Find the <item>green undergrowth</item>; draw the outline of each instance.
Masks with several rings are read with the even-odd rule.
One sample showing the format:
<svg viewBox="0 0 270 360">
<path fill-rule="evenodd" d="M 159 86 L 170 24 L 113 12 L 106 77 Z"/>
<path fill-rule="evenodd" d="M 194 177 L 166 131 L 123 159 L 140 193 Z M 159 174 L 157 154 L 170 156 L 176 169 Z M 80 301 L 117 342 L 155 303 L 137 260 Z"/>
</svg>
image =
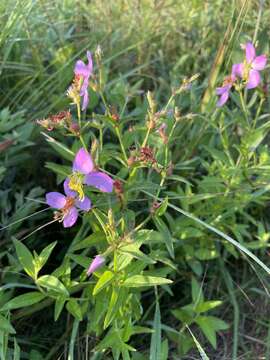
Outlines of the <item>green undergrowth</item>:
<svg viewBox="0 0 270 360">
<path fill-rule="evenodd" d="M 251 41 L 257 44 L 258 53 L 269 54 L 269 1 L 200 1 L 149 0 L 135 1 L 49 1 L 10 0 L 1 2 L 0 67 L 0 245 L 0 360 L 100 359 L 149 360 L 183 359 L 270 359 L 269 294 L 269 179 L 270 171 L 269 132 L 269 67 L 262 74 L 262 86 L 255 90 L 234 91 L 225 107 L 217 108 L 215 91 L 234 63 L 242 61 L 241 44 Z M 117 182 L 111 194 L 83 187 L 95 207 L 80 216 L 75 226 L 67 229 L 53 219 L 53 211 L 45 204 L 45 193 L 62 190 L 62 182 L 71 172 L 75 154 L 85 145 L 97 165 Z M 72 82 L 74 65 L 79 58 L 85 60 L 86 49 L 93 53 L 94 73 L 89 91 L 90 104 L 81 117 L 65 93 Z M 72 119 L 81 133 L 65 128 L 49 131 L 38 126 L 36 120 L 44 120 L 62 110 L 70 110 Z M 97 253 L 105 256 L 106 264 L 89 277 L 85 273 Z"/>
</svg>

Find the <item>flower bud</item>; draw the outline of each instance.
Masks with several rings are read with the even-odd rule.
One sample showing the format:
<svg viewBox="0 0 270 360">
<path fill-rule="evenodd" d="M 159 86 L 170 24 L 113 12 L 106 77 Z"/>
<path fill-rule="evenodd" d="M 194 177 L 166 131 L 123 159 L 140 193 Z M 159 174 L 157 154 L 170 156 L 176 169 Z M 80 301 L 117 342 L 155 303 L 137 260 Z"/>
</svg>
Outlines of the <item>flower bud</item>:
<svg viewBox="0 0 270 360">
<path fill-rule="evenodd" d="M 103 256 L 99 255 L 96 255 L 89 267 L 87 271 L 87 275 L 89 276 L 99 268 L 105 263 L 105 258 Z"/>
<path fill-rule="evenodd" d="M 149 105 L 151 113 L 154 114 L 156 111 L 156 103 L 154 99 L 153 94 L 152 92 L 148 91 L 147 94 L 147 98 Z"/>
</svg>

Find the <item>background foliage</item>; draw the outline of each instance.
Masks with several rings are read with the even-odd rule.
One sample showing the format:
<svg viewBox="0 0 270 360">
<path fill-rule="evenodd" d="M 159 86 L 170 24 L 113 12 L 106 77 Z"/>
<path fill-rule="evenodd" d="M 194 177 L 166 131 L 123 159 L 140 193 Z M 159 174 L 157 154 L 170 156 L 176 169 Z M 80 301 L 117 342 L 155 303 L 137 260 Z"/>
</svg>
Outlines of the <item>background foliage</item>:
<svg viewBox="0 0 270 360">
<path fill-rule="evenodd" d="M 0 187 L 1 221 L 0 354 L 1 359 L 84 359 L 109 359 L 121 356 L 125 359 L 207 359 L 239 359 L 270 358 L 269 295 L 269 220 L 268 212 L 270 159 L 268 146 L 269 116 L 269 69 L 264 72 L 264 90 L 246 94 L 247 106 L 243 112 L 238 95 L 234 94 L 232 101 L 224 110 L 216 109 L 215 88 L 229 71 L 231 64 L 240 60 L 242 53 L 240 45 L 248 40 L 258 41 L 260 51 L 269 54 L 270 1 L 234 0 L 193 1 L 153 0 L 129 1 L 49 1 L 10 0 L 1 2 L 0 69 L 1 76 L 0 119 Z M 133 126 L 132 130 L 137 142 L 142 142 L 151 110 L 146 94 L 151 89 L 157 111 L 168 110 L 163 118 L 170 130 L 174 123 L 176 105 L 180 110 L 181 118 L 168 145 L 168 160 L 174 164 L 173 174 L 168 177 L 159 192 L 160 177 L 150 168 L 138 171 L 136 179 L 125 185 L 125 194 L 129 212 L 122 214 L 115 193 L 110 199 L 116 222 L 123 217 L 124 227 L 116 230 L 120 233 L 131 230 L 147 217 L 154 199 L 163 199 L 163 204 L 143 229 L 137 233 L 138 241 L 146 242 L 135 255 L 134 274 L 145 269 L 149 274 L 173 280 L 174 284 L 134 289 L 127 286 L 130 300 L 124 313 L 131 313 L 130 322 L 113 321 L 112 315 L 104 310 L 119 311 L 116 303 L 109 304 L 111 287 L 110 271 L 103 269 L 99 275 L 105 278 L 103 288 L 97 289 L 97 278 L 90 278 L 88 286 L 84 270 L 97 250 L 103 249 L 102 236 L 95 235 L 98 225 L 92 213 L 79 227 L 66 231 L 57 223 L 41 227 L 52 219 L 52 214 L 44 205 L 44 193 L 58 187 L 72 158 L 41 132 L 34 122 L 70 106 L 65 93 L 72 80 L 75 60 L 83 58 L 87 49 L 94 51 L 99 44 L 102 48 L 106 99 L 121 115 L 121 129 L 125 148 L 128 154 L 132 143 L 128 127 Z M 121 156 L 112 124 L 108 122 L 100 164 L 119 178 L 125 178 L 126 174 L 117 161 Z M 89 116 L 98 127 L 102 123 L 105 110 L 100 97 L 91 90 Z M 148 140 L 160 164 L 166 160 L 165 146 L 155 132 Z M 38 254 L 41 265 L 39 283 L 51 297 L 39 292 L 32 266 L 32 255 L 21 244 Z M 191 88 L 177 96 L 167 105 L 174 88 L 179 88 L 183 80 L 199 72 L 199 77 L 192 84 Z M 62 311 L 61 295 L 65 296 L 66 288 L 74 292 Z M 100 207 L 106 214 L 109 206 L 107 198 L 100 196 Z M 64 143 L 74 152 L 79 146 L 67 138 Z M 49 274 L 61 280 L 60 286 L 45 278 Z M 84 298 L 92 299 L 89 307 L 84 306 Z M 86 236 L 91 223 L 93 236 Z M 251 259 L 249 250 L 258 257 Z M 94 285 L 96 298 L 92 296 Z"/>
</svg>

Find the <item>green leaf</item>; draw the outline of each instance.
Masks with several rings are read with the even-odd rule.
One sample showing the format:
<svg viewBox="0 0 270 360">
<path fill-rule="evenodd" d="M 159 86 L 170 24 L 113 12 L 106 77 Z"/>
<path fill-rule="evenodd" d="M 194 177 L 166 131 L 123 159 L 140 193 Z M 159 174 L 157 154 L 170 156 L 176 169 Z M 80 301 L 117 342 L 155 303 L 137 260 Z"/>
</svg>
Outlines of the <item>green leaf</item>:
<svg viewBox="0 0 270 360">
<path fill-rule="evenodd" d="M 104 329 L 106 329 L 110 324 L 116 315 L 120 305 L 119 304 L 118 298 L 120 294 L 120 293 L 119 289 L 117 289 L 113 288 L 111 297 L 107 313 L 106 314 L 104 322 Z M 118 302 L 118 306 L 117 304 Z"/>
<path fill-rule="evenodd" d="M 31 292 L 21 295 L 18 296 L 12 299 L 3 306 L 0 310 L 1 311 L 11 310 L 20 308 L 30 306 L 34 304 L 39 302 L 45 298 L 45 295 L 39 292 Z"/>
<path fill-rule="evenodd" d="M 46 162 L 45 167 L 51 170 L 58 175 L 61 175 L 63 177 L 67 177 L 69 176 L 71 172 L 70 167 L 53 163 L 51 162 Z"/>
<path fill-rule="evenodd" d="M 191 324 L 193 320 L 195 314 L 194 313 L 193 305 L 191 304 L 189 304 L 179 309 L 175 309 L 171 311 L 174 316 L 179 320 L 185 324 Z"/>
<path fill-rule="evenodd" d="M 49 291 L 51 291 L 62 295 L 66 297 L 69 297 L 69 293 L 65 287 L 59 279 L 52 275 L 45 275 L 38 278 L 36 282 L 38 286 L 44 287 Z"/>
<path fill-rule="evenodd" d="M 195 307 L 194 311 L 198 313 L 202 313 L 210 310 L 216 307 L 221 305 L 222 303 L 223 302 L 218 300 L 214 301 L 214 300 L 212 301 L 206 301 L 202 303 L 200 303 Z"/>
<path fill-rule="evenodd" d="M 66 309 L 77 319 L 80 321 L 82 321 L 83 318 L 81 308 L 78 303 L 76 299 L 72 298 L 70 298 L 66 305 Z"/>
<path fill-rule="evenodd" d="M 150 360 L 160 360 L 161 358 L 161 320 L 160 309 L 158 299 L 156 296 L 156 301 L 155 314 L 153 324 L 153 329 L 154 331 L 151 337 L 150 354 Z"/>
<path fill-rule="evenodd" d="M 80 250 L 86 248 L 90 248 L 88 247 L 94 246 L 103 242 L 106 240 L 106 237 L 103 231 L 97 231 L 87 237 L 83 240 L 75 244 L 71 247 L 70 252 Z"/>
<path fill-rule="evenodd" d="M 57 320 L 59 317 L 61 313 L 65 303 L 66 299 L 65 297 L 59 297 L 55 300 L 54 317 L 54 321 L 58 321 Z"/>
<path fill-rule="evenodd" d="M 15 330 L 8 319 L 7 320 L 4 316 L 0 315 L 0 330 L 1 330 L 7 333 L 15 334 L 16 332 Z"/>
<path fill-rule="evenodd" d="M 153 260 L 142 252 L 143 251 L 140 251 L 137 244 L 131 244 L 123 246 L 122 245 L 119 249 L 119 252 L 125 254 L 131 255 L 132 257 L 142 261 L 146 263 L 147 264 L 155 264 L 156 262 L 157 261 Z"/>
<path fill-rule="evenodd" d="M 215 350 L 216 348 L 216 332 L 219 330 L 224 330 L 228 328 L 228 326 L 225 322 L 218 318 L 211 316 L 200 316 L 195 319 L 195 321 L 200 327 L 206 337 L 214 348 Z"/>
<path fill-rule="evenodd" d="M 93 293 L 94 297 L 96 295 L 103 289 L 111 283 L 114 278 L 115 274 L 113 272 L 109 271 L 105 271 L 99 279 L 94 288 Z"/>
<path fill-rule="evenodd" d="M 87 269 L 91 263 L 92 260 L 88 257 L 83 255 L 69 254 L 68 256 L 78 264 L 84 268 Z"/>
<path fill-rule="evenodd" d="M 154 217 L 153 219 L 156 226 L 159 232 L 162 233 L 162 234 L 164 238 L 165 244 L 170 255 L 174 260 L 174 252 L 173 239 L 169 230 L 167 226 L 163 220 L 157 217 Z"/>
<path fill-rule="evenodd" d="M 39 256 L 38 257 L 38 261 L 41 269 L 44 266 L 48 259 L 55 246 L 57 243 L 57 241 L 54 242 L 50 244 L 42 250 Z"/>
<path fill-rule="evenodd" d="M 15 246 L 17 255 L 20 262 L 25 271 L 28 275 L 34 279 L 35 279 L 36 275 L 36 271 L 35 266 L 34 259 L 31 253 L 23 243 L 15 239 L 13 241 Z"/>
<path fill-rule="evenodd" d="M 152 286 L 161 285 L 170 284 L 173 282 L 170 280 L 165 278 L 159 277 L 149 276 L 139 275 L 135 275 L 125 280 L 122 286 L 129 287 L 129 288 L 134 287 Z"/>
<path fill-rule="evenodd" d="M 163 200 L 161 204 L 155 212 L 155 215 L 160 217 L 160 216 L 164 215 L 165 211 L 166 212 L 168 204 L 168 197 L 166 197 L 165 200 Z"/>
<path fill-rule="evenodd" d="M 196 277 L 192 277 L 191 288 L 192 286 L 192 299 L 194 304 L 198 304 L 204 301 L 204 298 L 202 288 L 201 286 L 195 278 Z"/>
</svg>

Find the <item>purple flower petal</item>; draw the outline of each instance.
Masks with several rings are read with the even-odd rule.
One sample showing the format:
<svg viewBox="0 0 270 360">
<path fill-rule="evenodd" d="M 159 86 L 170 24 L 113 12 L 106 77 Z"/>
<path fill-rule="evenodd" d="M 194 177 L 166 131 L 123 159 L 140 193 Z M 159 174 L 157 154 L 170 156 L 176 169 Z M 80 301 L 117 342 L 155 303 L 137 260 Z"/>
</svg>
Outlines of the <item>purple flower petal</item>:
<svg viewBox="0 0 270 360">
<path fill-rule="evenodd" d="M 247 81 L 246 87 L 247 89 L 251 89 L 255 88 L 259 85 L 260 81 L 260 75 L 258 71 L 256 70 L 251 69 L 249 72 L 248 83 Z"/>
<path fill-rule="evenodd" d="M 265 67 L 267 62 L 267 58 L 266 55 L 262 55 L 255 57 L 255 58 L 252 63 L 252 68 L 255 70 L 263 70 Z"/>
<path fill-rule="evenodd" d="M 85 78 L 81 87 L 80 92 L 80 96 L 84 96 L 85 92 L 87 92 L 88 87 L 89 83 L 88 78 Z"/>
<path fill-rule="evenodd" d="M 91 200 L 87 197 L 85 196 L 83 200 L 82 201 L 80 200 L 76 200 L 75 204 L 77 208 L 78 208 L 84 211 L 89 211 L 91 208 Z"/>
<path fill-rule="evenodd" d="M 88 91 L 86 90 L 83 95 L 83 99 L 82 110 L 83 112 L 87 107 L 89 102 L 89 98 Z"/>
<path fill-rule="evenodd" d="M 73 165 L 73 171 L 78 172 L 83 174 L 87 174 L 91 172 L 93 170 L 94 166 L 93 161 L 90 154 L 83 148 L 81 148 L 77 153 L 74 160 Z"/>
<path fill-rule="evenodd" d="M 63 185 L 64 187 L 64 191 L 67 196 L 72 197 L 76 197 L 77 193 L 69 188 L 69 184 L 70 180 L 69 178 L 66 178 Z"/>
<path fill-rule="evenodd" d="M 89 276 L 90 275 L 103 265 L 105 262 L 105 258 L 103 256 L 99 255 L 97 255 L 93 260 L 89 267 L 87 271 L 87 275 Z"/>
<path fill-rule="evenodd" d="M 243 77 L 244 64 L 243 63 L 239 63 L 237 64 L 233 64 L 232 69 L 232 75 L 236 77 Z"/>
<path fill-rule="evenodd" d="M 63 225 L 65 228 L 73 226 L 76 222 L 78 217 L 78 212 L 76 208 L 75 207 L 71 207 L 69 211 L 65 216 L 63 221 Z"/>
<path fill-rule="evenodd" d="M 93 69 L 93 63 L 92 56 L 90 51 L 87 51 L 88 66 L 86 67 L 88 67 L 89 77 L 92 73 Z"/>
<path fill-rule="evenodd" d="M 246 49 L 246 59 L 248 63 L 251 63 L 254 59 L 256 55 L 256 51 L 255 48 L 251 42 L 248 42 L 245 47 Z"/>
<path fill-rule="evenodd" d="M 113 190 L 113 180 L 106 174 L 102 172 L 92 172 L 85 176 L 85 184 L 96 187 L 98 189 L 103 192 L 112 192 Z"/>
<path fill-rule="evenodd" d="M 89 70 L 88 68 L 83 61 L 79 60 L 78 60 L 75 65 L 74 72 L 77 75 L 85 77 L 88 76 Z"/>
<path fill-rule="evenodd" d="M 66 197 L 62 194 L 58 192 L 50 192 L 46 194 L 46 202 L 50 207 L 58 209 L 62 209 L 65 206 L 66 202 Z"/>
<path fill-rule="evenodd" d="M 217 103 L 217 107 L 222 107 L 227 101 L 229 97 L 229 90 L 228 92 L 224 92 L 220 97 Z"/>
<path fill-rule="evenodd" d="M 229 85 L 227 85 L 220 87 L 216 88 L 216 93 L 217 95 L 221 95 L 229 91 L 230 87 Z"/>
</svg>

